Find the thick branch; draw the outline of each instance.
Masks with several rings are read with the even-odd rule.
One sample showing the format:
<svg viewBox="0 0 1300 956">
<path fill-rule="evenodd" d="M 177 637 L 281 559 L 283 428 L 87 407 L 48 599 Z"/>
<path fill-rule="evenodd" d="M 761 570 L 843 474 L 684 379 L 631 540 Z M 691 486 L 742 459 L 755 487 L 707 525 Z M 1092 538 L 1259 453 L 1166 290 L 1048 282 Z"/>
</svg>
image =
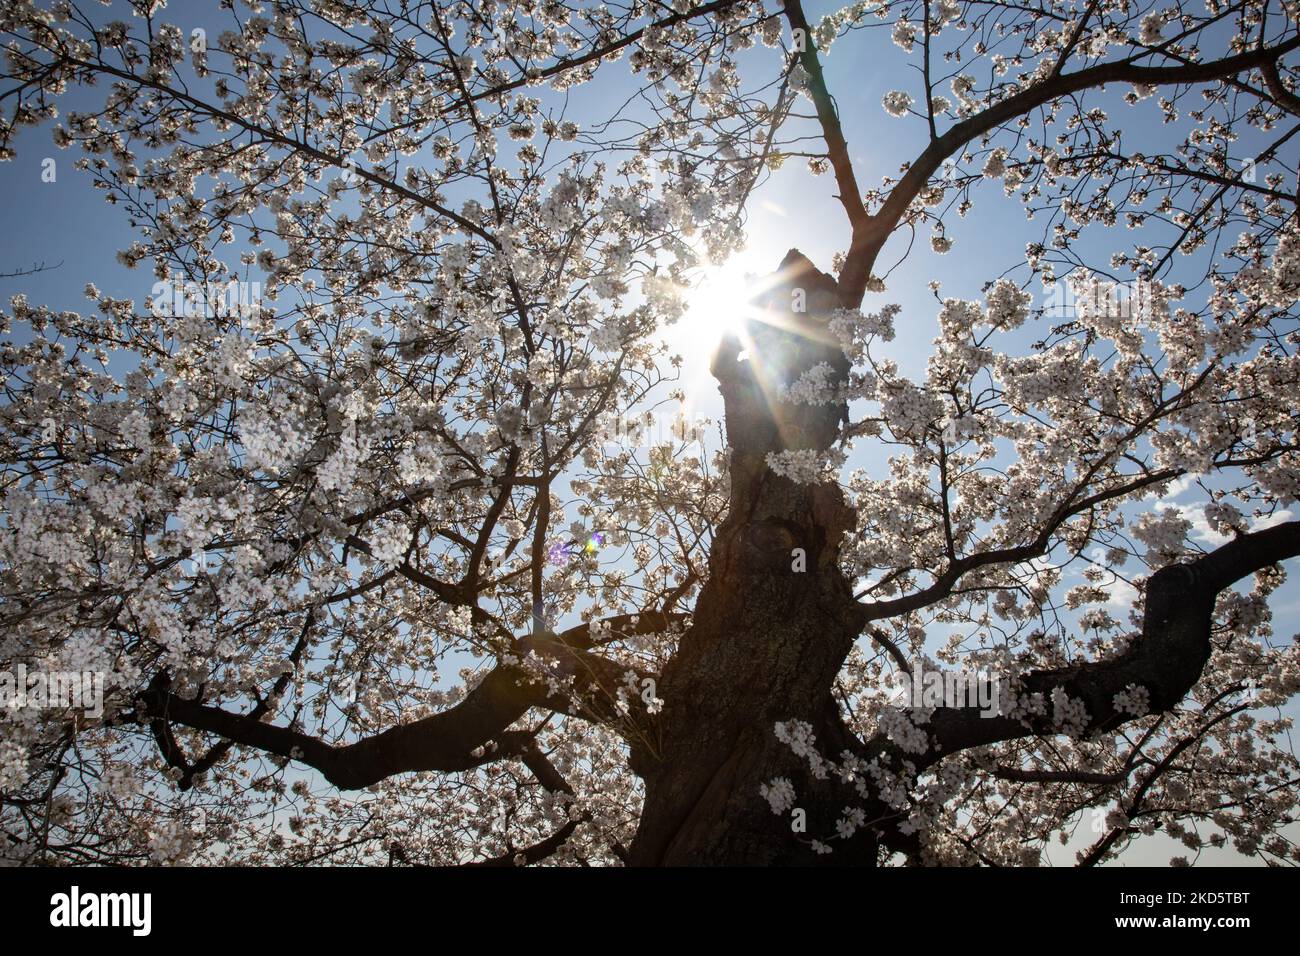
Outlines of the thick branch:
<svg viewBox="0 0 1300 956">
<path fill-rule="evenodd" d="M 828 156 L 839 190 L 839 199 L 846 212 L 855 236 L 869 224 L 869 217 L 863 203 L 836 108 L 826 84 L 811 30 L 799 0 L 786 0 L 785 13 L 793 30 L 801 30 L 804 42 L 800 62 L 807 74 L 807 83 L 828 150 Z"/>
<path fill-rule="evenodd" d="M 1285 109 L 1295 115 L 1300 115 L 1300 97 L 1285 88 L 1282 83 L 1275 61 L 1269 60 L 1261 65 L 1261 70 L 1267 87 L 1274 100 Z"/>
<path fill-rule="evenodd" d="M 1011 767 L 998 767 L 994 776 L 1008 781 L 1030 783 L 1075 783 L 1087 785 L 1106 786 L 1122 783 L 1129 776 L 1126 771 L 1108 773 L 1080 770 L 1040 770 Z"/>
<path fill-rule="evenodd" d="M 1072 73 L 1055 75 L 1015 94 L 958 123 L 928 145 L 891 191 L 880 210 L 854 229 L 854 235 L 840 280 L 845 300 L 856 305 L 865 293 L 865 282 L 879 252 L 912 203 L 944 161 L 974 139 L 1061 96 L 1116 82 L 1153 86 L 1214 81 L 1273 64 L 1285 54 L 1300 46 L 1300 35 L 1271 47 L 1260 48 L 1209 62 L 1167 67 L 1140 66 L 1128 60 L 1102 64 Z"/>
<path fill-rule="evenodd" d="M 174 694 L 158 681 L 140 696 L 141 718 L 156 726 L 174 722 L 313 767 L 340 789 L 361 789 L 398 773 L 424 771 L 460 772 L 505 757 L 528 755 L 532 734 L 506 730 L 533 706 L 610 724 L 646 720 L 645 708 L 637 695 L 628 695 L 629 714 L 619 713 L 616 693 L 628 668 L 555 639 L 530 638 L 520 643 L 524 654 L 534 653 L 551 663 L 550 681 L 518 666 L 497 666 L 453 708 L 411 723 L 400 725 L 350 744 L 335 746 L 296 729 L 262 722 L 259 714 L 238 714 Z"/>
<path fill-rule="evenodd" d="M 568 839 L 581 821 L 569 821 L 552 835 L 529 847 L 486 860 L 470 862 L 464 865 L 470 868 L 493 867 L 506 867 L 532 864 L 547 858 L 559 849 Z"/>
<path fill-rule="evenodd" d="M 1117 710 L 1113 698 L 1132 684 L 1146 689 L 1149 695 L 1149 713 L 1162 713 L 1175 707 L 1197 682 L 1210 655 L 1211 620 L 1217 595 L 1246 576 L 1300 553 L 1300 520 L 1240 536 L 1212 552 L 1187 563 L 1169 566 L 1153 574 L 1147 585 L 1142 632 L 1125 653 L 1113 658 L 1062 668 L 1032 672 L 1022 676 L 1017 697 L 1041 693 L 1047 702 L 1057 687 L 1087 707 L 1087 733 L 1109 731 L 1135 718 L 1130 712 Z M 898 754 L 921 770 L 961 750 L 1033 735 L 1049 735 L 1062 732 L 1052 721 L 1050 702 L 1046 716 L 1022 720 L 1001 715 L 986 717 L 976 708 L 940 707 L 924 726 L 931 743 L 924 754 Z M 869 757 L 898 750 L 886 737 L 877 734 L 865 747 Z"/>
</svg>

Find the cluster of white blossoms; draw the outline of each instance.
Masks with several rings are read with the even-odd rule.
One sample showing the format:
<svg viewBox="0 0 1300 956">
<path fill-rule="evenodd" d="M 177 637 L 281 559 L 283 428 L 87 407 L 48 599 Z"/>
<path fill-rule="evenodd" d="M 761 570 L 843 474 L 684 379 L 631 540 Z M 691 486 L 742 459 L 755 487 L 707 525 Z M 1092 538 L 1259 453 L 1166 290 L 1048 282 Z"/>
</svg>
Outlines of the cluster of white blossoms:
<svg viewBox="0 0 1300 956">
<path fill-rule="evenodd" d="M 929 736 L 921 725 L 927 720 L 926 710 L 898 707 L 889 707 L 882 710 L 876 717 L 880 731 L 907 753 L 924 754 L 929 749 Z"/>
<path fill-rule="evenodd" d="M 866 763 L 846 753 L 843 764 L 844 771 L 855 784 L 859 794 L 864 797 L 874 793 L 887 806 L 896 811 L 907 811 L 912 804 L 908 780 L 912 765 L 905 761 L 897 772 L 888 768 L 879 756 Z"/>
<path fill-rule="evenodd" d="M 773 814 L 782 814 L 793 808 L 796 796 L 794 788 L 790 780 L 784 777 L 775 777 L 768 783 L 760 784 L 760 796 L 768 802 Z"/>
<path fill-rule="evenodd" d="M 934 16 L 934 25 L 936 29 L 953 22 L 959 21 L 962 15 L 962 8 L 959 0 L 938 0 Z"/>
<path fill-rule="evenodd" d="M 937 422 L 945 417 L 945 409 L 942 398 L 905 379 L 898 379 L 887 383 L 882 382 L 878 388 L 881 414 L 893 434 L 901 438 L 919 439 Z"/>
<path fill-rule="evenodd" d="M 970 94 L 975 87 L 975 78 L 967 74 L 959 74 L 950 81 L 950 88 L 964 111 L 974 108 L 976 101 Z"/>
<path fill-rule="evenodd" d="M 376 560 L 392 565 L 401 564 L 407 555 L 413 538 L 412 529 L 402 521 L 390 521 L 376 524 L 373 528 L 368 539 L 371 555 Z"/>
<path fill-rule="evenodd" d="M 2 740 L 0 744 L 0 790 L 7 791 L 16 791 L 28 780 L 28 755 L 26 749 L 11 740 Z"/>
<path fill-rule="evenodd" d="M 1020 288 L 1011 280 L 1003 278 L 995 281 L 986 295 L 987 308 L 985 320 L 990 327 L 1002 330 L 1019 328 L 1026 321 L 1033 298 L 1031 293 Z"/>
<path fill-rule="evenodd" d="M 888 91 L 882 99 L 882 105 L 888 114 L 895 117 L 901 117 L 907 114 L 914 101 L 912 96 L 904 91 Z"/>
<path fill-rule="evenodd" d="M 357 471 L 368 450 L 368 439 L 358 437 L 356 423 L 351 421 L 343 430 L 339 436 L 336 449 L 317 469 L 317 478 L 322 489 L 329 491 L 336 491 L 351 487 L 354 483 Z"/>
<path fill-rule="evenodd" d="M 842 385 L 833 378 L 836 370 L 828 363 L 822 362 L 805 371 L 793 382 L 788 386 L 783 385 L 778 388 L 777 395 L 778 401 L 794 404 L 823 405 L 832 404 L 843 399 Z"/>
<path fill-rule="evenodd" d="M 873 793 L 887 806 L 897 811 L 915 809 L 907 782 L 908 764 L 898 773 L 887 768 L 878 757 L 867 763 L 846 750 L 838 763 L 823 757 L 817 749 L 815 735 L 807 721 L 792 720 L 775 723 L 775 736 L 806 762 L 809 774 L 815 779 L 824 780 L 834 777 L 853 788 L 862 799 L 869 799 Z M 767 801 L 774 814 L 782 814 L 794 807 L 796 796 L 794 788 L 788 777 L 778 777 L 759 786 L 759 795 Z M 851 804 L 845 806 L 832 834 L 826 834 L 826 840 L 849 840 L 866 823 L 867 817 L 863 807 Z M 832 845 L 825 840 L 813 838 L 811 848 L 818 854 L 832 853 Z"/>
<path fill-rule="evenodd" d="M 892 35 L 893 42 L 907 52 L 911 52 L 914 46 L 917 33 L 916 26 L 906 19 L 900 17 L 894 24 Z"/>
<path fill-rule="evenodd" d="M 854 806 L 847 808 L 844 815 L 836 823 L 836 835 L 841 839 L 850 839 L 866 822 L 866 815 L 862 808 Z"/>
<path fill-rule="evenodd" d="M 982 170 L 982 177 L 989 179 L 999 179 L 1003 177 L 1007 169 L 1006 162 L 1008 151 L 1001 146 L 991 151 Z"/>
<path fill-rule="evenodd" d="M 1071 699 L 1063 687 L 1057 686 L 1051 691 L 1052 712 L 1053 722 L 1062 732 L 1071 736 L 1080 736 L 1086 732 L 1089 721 L 1089 716 L 1083 699 Z"/>
<path fill-rule="evenodd" d="M 894 319 L 902 311 L 899 304 L 888 304 L 879 311 L 865 314 L 856 309 L 837 309 L 831 315 L 827 324 L 828 331 L 849 359 L 856 362 L 863 360 L 868 345 L 874 338 L 886 342 L 893 341 L 895 334 Z"/>
<path fill-rule="evenodd" d="M 1300 296 L 1300 227 L 1293 227 L 1282 230 L 1276 246 L 1271 266 L 1272 277 L 1282 296 L 1290 295 L 1293 299 Z"/>
<path fill-rule="evenodd" d="M 787 745 L 795 755 L 804 759 L 809 765 L 812 775 L 817 779 L 827 779 L 833 765 L 824 759 L 816 749 L 816 738 L 811 726 L 806 721 L 791 720 L 783 722 L 775 722 L 774 731 L 777 740 Z"/>
<path fill-rule="evenodd" d="M 1179 508 L 1166 506 L 1155 511 L 1142 514 L 1131 525 L 1132 536 L 1147 546 L 1147 558 L 1155 567 L 1167 564 L 1184 554 L 1187 549 L 1187 536 L 1192 527 L 1191 521 L 1187 519 Z"/>
<path fill-rule="evenodd" d="M 1135 717 L 1142 717 L 1149 713 L 1150 701 L 1150 694 L 1147 688 L 1134 684 L 1129 684 L 1124 689 L 1113 696 L 1114 707 L 1120 712 L 1130 714 Z"/>
<path fill-rule="evenodd" d="M 1142 17 L 1139 27 L 1139 43 L 1148 46 L 1154 46 L 1160 43 L 1162 38 L 1162 31 L 1167 15 L 1163 12 L 1148 14 Z"/>
<path fill-rule="evenodd" d="M 149 837 L 149 855 L 152 862 L 158 865 L 174 865 L 183 860 L 190 849 L 191 835 L 187 826 L 183 821 L 173 820 L 159 820 L 154 824 L 154 828 Z"/>
<path fill-rule="evenodd" d="M 1240 509 L 1226 501 L 1212 501 L 1203 507 L 1202 514 L 1210 529 L 1219 534 L 1227 536 L 1248 530 L 1248 523 L 1245 516 Z"/>
</svg>

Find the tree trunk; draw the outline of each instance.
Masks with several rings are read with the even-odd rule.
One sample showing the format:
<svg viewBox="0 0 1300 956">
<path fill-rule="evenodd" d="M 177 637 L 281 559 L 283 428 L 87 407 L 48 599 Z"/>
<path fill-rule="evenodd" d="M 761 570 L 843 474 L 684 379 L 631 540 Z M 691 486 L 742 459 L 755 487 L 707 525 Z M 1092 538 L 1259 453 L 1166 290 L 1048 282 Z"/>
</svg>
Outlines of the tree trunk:
<svg viewBox="0 0 1300 956">
<path fill-rule="evenodd" d="M 839 565 L 840 540 L 855 520 L 835 483 L 798 484 L 771 471 L 764 458 L 769 451 L 829 448 L 836 438 L 843 405 L 790 405 L 777 401 L 776 391 L 819 362 L 827 362 L 843 377 L 849 368 L 837 345 L 827 340 L 824 317 L 834 306 L 834 282 L 792 250 L 770 287 L 763 320 L 749 323 L 748 359 L 738 358 L 740 342 L 725 339 L 713 364 L 725 402 L 730 460 L 730 507 L 712 545 L 709 576 L 696 605 L 694 620 L 659 682 L 664 707 L 652 738 L 633 747 L 632 766 L 646 784 L 645 806 L 629 858 L 633 865 L 728 864 L 794 864 L 818 861 L 811 839 L 831 835 L 848 795 L 841 781 L 812 779 L 807 762 L 774 736 L 775 723 L 795 719 L 812 724 L 820 752 L 837 756 L 847 745 L 832 693 L 834 679 L 862 626 L 862 615 Z M 787 777 L 796 789 L 795 809 L 775 814 L 759 789 L 777 777 Z M 854 855 L 837 848 L 836 861 L 874 862 L 874 846 L 862 842 Z"/>
</svg>

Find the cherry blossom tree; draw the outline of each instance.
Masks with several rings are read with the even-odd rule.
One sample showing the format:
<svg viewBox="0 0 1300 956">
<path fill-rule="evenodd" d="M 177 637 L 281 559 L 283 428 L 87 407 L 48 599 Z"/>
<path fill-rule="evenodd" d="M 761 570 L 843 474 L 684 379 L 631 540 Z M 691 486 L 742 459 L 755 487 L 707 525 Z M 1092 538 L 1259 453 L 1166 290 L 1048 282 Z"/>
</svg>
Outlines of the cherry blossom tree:
<svg viewBox="0 0 1300 956">
<path fill-rule="evenodd" d="M 5 44 L 0 154 L 12 160 L 28 127 L 44 126 L 139 233 L 118 257 L 152 293 L 118 300 L 87 284 L 81 313 L 13 299 L 5 309 L 0 664 L 105 675 L 104 714 L 11 705 L 0 717 L 0 855 L 19 862 L 354 862 L 429 865 L 788 863 L 1030 864 L 1081 832 L 1080 864 L 1106 862 L 1155 832 L 1276 862 L 1300 860 L 1288 837 L 1300 774 L 1282 707 L 1300 691 L 1300 651 L 1274 638 L 1269 600 L 1300 547 L 1297 423 L 1300 255 L 1294 137 L 1300 130 L 1300 2 L 875 0 L 811 15 L 799 0 L 431 2 L 411 0 L 221 0 L 193 24 L 155 0 L 106 5 L 14 1 L 0 15 Z M 697 423 L 648 443 L 625 441 L 631 424 L 674 400 L 675 362 L 658 333 L 681 318 L 695 274 L 743 246 L 746 205 L 772 169 L 796 159 L 844 208 L 845 253 L 820 267 L 793 250 L 763 283 L 711 361 L 726 410 L 722 442 Z M 952 246 L 945 227 L 1000 191 L 1049 223 L 1015 278 L 992 276 L 979 301 L 937 297 L 937 335 L 924 377 L 908 378 L 889 354 L 897 323 L 934 321 L 887 303 L 885 244 L 928 228 L 934 253 Z M 921 128 L 925 146 L 879 183 L 859 181 L 841 116 L 823 69 L 883 32 L 917 65 L 883 100 L 882 129 Z M 892 688 L 938 665 L 978 670 L 1003 691 L 996 715 L 965 701 L 899 705 Z M 1171 130 L 1161 151 L 1134 151 L 1097 99 L 1132 109 L 1154 96 Z M 1077 306 L 1058 323 L 1036 305 L 1030 282 L 1068 280 Z M 1107 263 L 1088 261 L 1082 231 L 1118 225 Z M 1195 511 L 1153 505 L 1174 488 L 1201 496 Z M 1199 255 L 1197 283 L 1173 281 L 1176 264 Z"/>
</svg>

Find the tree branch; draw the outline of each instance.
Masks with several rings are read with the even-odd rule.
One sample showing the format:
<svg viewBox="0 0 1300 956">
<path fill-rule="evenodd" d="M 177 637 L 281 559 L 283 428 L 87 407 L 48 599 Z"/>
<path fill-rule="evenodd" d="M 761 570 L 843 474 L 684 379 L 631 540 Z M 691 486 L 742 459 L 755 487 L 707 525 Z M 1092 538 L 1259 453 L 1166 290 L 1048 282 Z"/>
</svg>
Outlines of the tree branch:
<svg viewBox="0 0 1300 956">
<path fill-rule="evenodd" d="M 165 682 L 155 681 L 139 697 L 139 719 L 155 725 L 174 722 L 285 758 L 300 761 L 320 771 L 328 781 L 341 789 L 361 789 L 398 773 L 424 771 L 461 772 L 504 757 L 523 756 L 532 739 L 531 733 L 506 730 L 533 706 L 617 726 L 649 719 L 639 697 L 627 694 L 630 713 L 619 712 L 617 691 L 628 668 L 553 638 L 530 637 L 519 643 L 525 656 L 535 654 L 554 663 L 554 669 L 544 677 L 520 666 L 497 666 L 462 701 L 447 710 L 345 745 L 333 745 L 296 729 L 261 722 L 261 713 L 239 714 L 171 693 Z M 166 737 L 159 741 L 167 752 Z"/>
<path fill-rule="evenodd" d="M 1130 60 L 1101 64 L 1069 74 L 1058 74 L 1027 88 L 954 125 L 926 147 L 891 191 L 880 210 L 854 229 L 854 235 L 840 279 L 846 304 L 857 305 L 865 293 L 865 282 L 879 252 L 916 197 L 945 160 L 975 138 L 1058 97 L 1115 82 L 1154 86 L 1222 80 L 1275 62 L 1285 54 L 1300 47 L 1300 35 L 1273 46 L 1256 49 L 1217 60 L 1170 67 L 1139 66 Z"/>
<path fill-rule="evenodd" d="M 1211 652 L 1210 640 L 1211 620 L 1217 595 L 1240 579 L 1283 560 L 1300 555 L 1300 521 L 1294 521 L 1244 535 L 1188 563 L 1167 566 L 1156 572 L 1147 583 L 1142 631 L 1126 652 L 1117 657 L 1022 675 L 1017 698 L 1040 693 L 1047 701 L 1058 688 L 1087 707 L 1087 733 L 1110 731 L 1136 717 L 1115 707 L 1114 696 L 1134 684 L 1148 690 L 1150 715 L 1175 708 L 1200 677 Z M 924 726 L 930 741 L 924 754 L 902 754 L 887 737 L 879 733 L 866 744 L 863 753 L 870 758 L 890 751 L 911 762 L 919 771 L 958 751 L 1033 735 L 1054 735 L 1062 732 L 1049 715 L 1020 719 L 1002 715 L 987 717 L 977 708 L 939 707 Z"/>
<path fill-rule="evenodd" d="M 799 0 L 786 0 L 785 12 L 792 29 L 803 31 L 804 45 L 799 61 L 808 75 L 807 82 L 827 147 L 829 158 L 839 191 L 838 197 L 850 222 L 855 243 L 870 224 L 870 218 L 865 207 L 848 152 L 848 148 L 834 103 L 826 84 L 811 30 Z M 855 257 L 851 246 L 846 266 L 839 279 L 841 289 L 854 289 L 859 282 L 864 290 L 867 277 L 865 271 L 859 278 L 854 270 L 865 261 L 861 254 Z M 861 292 L 857 297 L 851 304 L 856 304 L 861 298 Z M 864 266 L 869 269 L 870 261 Z"/>
</svg>

